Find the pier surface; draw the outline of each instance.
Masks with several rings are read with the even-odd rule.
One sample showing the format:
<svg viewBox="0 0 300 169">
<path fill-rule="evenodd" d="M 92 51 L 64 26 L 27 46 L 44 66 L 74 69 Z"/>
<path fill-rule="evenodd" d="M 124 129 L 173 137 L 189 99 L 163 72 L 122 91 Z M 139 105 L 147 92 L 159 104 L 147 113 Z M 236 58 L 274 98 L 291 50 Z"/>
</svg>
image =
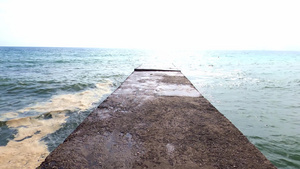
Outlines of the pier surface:
<svg viewBox="0 0 300 169">
<path fill-rule="evenodd" d="M 200 94 L 186 77 L 178 70 L 173 68 L 163 69 L 152 69 L 140 67 L 136 69 L 123 83 L 119 88 L 115 91 L 86 118 L 71 135 L 48 156 L 39 168 L 190 168 L 203 168 L 207 169 L 220 168 L 275 168 L 255 146 L 249 142 L 247 138 L 226 118 L 215 108 Z"/>
</svg>

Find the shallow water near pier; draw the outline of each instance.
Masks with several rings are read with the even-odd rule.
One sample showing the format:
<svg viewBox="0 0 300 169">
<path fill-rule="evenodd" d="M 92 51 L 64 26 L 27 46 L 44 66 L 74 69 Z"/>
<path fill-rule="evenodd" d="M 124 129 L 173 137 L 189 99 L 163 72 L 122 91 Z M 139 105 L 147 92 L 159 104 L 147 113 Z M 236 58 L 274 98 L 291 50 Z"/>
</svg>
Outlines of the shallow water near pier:
<svg viewBox="0 0 300 169">
<path fill-rule="evenodd" d="M 73 48 L 34 48 L 0 47 L 0 168 L 34 168 L 39 165 L 46 156 L 65 139 L 96 106 L 108 95 L 118 87 L 135 68 L 144 63 L 175 64 L 189 79 L 204 96 L 239 129 L 243 132 L 254 145 L 275 165 L 279 168 L 300 168 L 300 161 L 300 101 L 300 52 L 268 51 L 173 51 L 168 50 L 158 51 L 119 49 Z M 29 154 L 32 158 L 28 159 Z"/>
</svg>

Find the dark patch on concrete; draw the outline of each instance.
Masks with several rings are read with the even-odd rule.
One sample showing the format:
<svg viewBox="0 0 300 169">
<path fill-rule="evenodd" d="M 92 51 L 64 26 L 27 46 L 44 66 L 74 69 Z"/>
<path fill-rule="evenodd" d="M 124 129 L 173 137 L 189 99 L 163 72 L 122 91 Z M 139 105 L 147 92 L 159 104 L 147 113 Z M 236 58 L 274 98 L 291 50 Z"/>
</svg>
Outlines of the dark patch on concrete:
<svg viewBox="0 0 300 169">
<path fill-rule="evenodd" d="M 162 78 L 161 82 L 166 83 L 168 83 L 180 85 L 190 85 L 191 83 L 186 77 L 182 76 L 163 76 L 163 80 Z"/>
<path fill-rule="evenodd" d="M 139 76 L 134 72 L 124 83 L 81 123 L 75 131 L 57 148 L 49 155 L 39 168 L 206 168 L 275 168 L 262 154 L 237 128 L 219 112 L 204 98 L 200 95 L 197 97 L 177 96 L 177 95 L 160 96 L 150 91 L 155 91 L 158 87 L 162 92 L 169 89 L 160 89 L 161 85 L 183 83 L 178 85 L 179 88 L 188 85 L 184 76 L 171 74 L 169 78 L 166 74 L 159 74 L 154 72 L 144 73 L 138 73 Z M 154 79 L 148 78 L 150 74 L 154 75 L 155 83 L 150 83 Z M 139 89 L 138 85 L 141 85 L 145 90 L 137 92 Z M 197 92 L 195 88 L 189 92 Z M 149 84 L 149 89 L 143 85 Z"/>
</svg>

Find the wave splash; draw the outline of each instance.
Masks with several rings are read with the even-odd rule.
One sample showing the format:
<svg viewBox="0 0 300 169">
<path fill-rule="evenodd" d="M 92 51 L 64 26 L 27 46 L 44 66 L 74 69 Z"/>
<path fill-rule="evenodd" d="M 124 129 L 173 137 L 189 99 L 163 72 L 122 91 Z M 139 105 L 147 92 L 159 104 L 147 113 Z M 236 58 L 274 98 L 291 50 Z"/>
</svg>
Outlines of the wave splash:
<svg viewBox="0 0 300 169">
<path fill-rule="evenodd" d="M 36 168 L 46 157 L 50 153 L 46 144 L 42 139 L 49 134 L 53 133 L 62 127 L 68 117 L 66 114 L 69 112 L 75 112 L 79 113 L 87 110 L 91 108 L 93 104 L 106 94 L 111 92 L 110 88 L 112 84 L 113 83 L 109 82 L 96 84 L 96 88 L 73 94 L 69 94 L 53 96 L 49 101 L 37 104 L 33 106 L 24 108 L 15 112 L 11 112 L 4 114 L 0 120 L 11 119 L 11 120 L 6 121 L 6 125 L 10 128 L 17 130 L 17 134 L 14 135 L 14 139 L 9 141 L 6 146 L 0 146 L 0 166 L 4 168 Z M 20 115 L 28 112 L 39 112 L 38 116 L 24 117 L 20 118 Z"/>
</svg>

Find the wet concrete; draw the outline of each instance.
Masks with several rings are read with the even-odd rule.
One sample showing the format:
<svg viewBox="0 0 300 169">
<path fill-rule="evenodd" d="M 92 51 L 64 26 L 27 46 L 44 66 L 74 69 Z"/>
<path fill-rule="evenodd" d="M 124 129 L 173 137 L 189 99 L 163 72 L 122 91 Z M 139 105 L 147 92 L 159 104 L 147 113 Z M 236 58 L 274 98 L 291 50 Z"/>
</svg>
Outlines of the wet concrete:
<svg viewBox="0 0 300 169">
<path fill-rule="evenodd" d="M 140 68 L 136 70 L 127 78 L 125 82 L 91 113 L 75 131 L 58 147 L 49 155 L 39 168 L 203 168 L 207 169 L 220 168 L 275 168 L 254 145 L 252 145 L 244 135 L 227 119 L 217 110 L 199 93 L 185 76 L 181 72 L 176 69 L 168 70 L 169 69 L 157 70 Z"/>
</svg>

